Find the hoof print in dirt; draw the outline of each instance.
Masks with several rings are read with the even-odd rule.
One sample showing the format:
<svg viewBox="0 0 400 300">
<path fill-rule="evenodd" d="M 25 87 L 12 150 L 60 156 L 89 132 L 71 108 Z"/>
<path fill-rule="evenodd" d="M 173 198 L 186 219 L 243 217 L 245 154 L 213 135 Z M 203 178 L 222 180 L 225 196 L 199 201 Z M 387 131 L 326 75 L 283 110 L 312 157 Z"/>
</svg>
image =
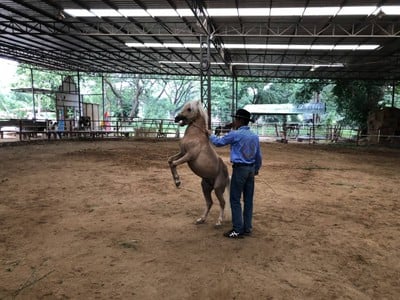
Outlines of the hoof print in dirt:
<svg viewBox="0 0 400 300">
<path fill-rule="evenodd" d="M 138 240 L 127 240 L 129 241 L 124 241 L 119 243 L 120 246 L 124 248 L 128 248 L 132 249 L 137 250 L 138 244 Z"/>
</svg>

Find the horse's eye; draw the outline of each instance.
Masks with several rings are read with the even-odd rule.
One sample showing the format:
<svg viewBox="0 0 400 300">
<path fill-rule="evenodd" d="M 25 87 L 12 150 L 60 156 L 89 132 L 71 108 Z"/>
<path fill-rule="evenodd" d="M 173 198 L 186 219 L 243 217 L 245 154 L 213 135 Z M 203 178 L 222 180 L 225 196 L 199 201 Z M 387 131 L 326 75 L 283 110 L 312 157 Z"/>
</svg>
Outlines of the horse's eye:
<svg viewBox="0 0 400 300">
<path fill-rule="evenodd" d="M 188 111 L 191 112 L 193 110 L 190 108 L 188 108 Z"/>
</svg>

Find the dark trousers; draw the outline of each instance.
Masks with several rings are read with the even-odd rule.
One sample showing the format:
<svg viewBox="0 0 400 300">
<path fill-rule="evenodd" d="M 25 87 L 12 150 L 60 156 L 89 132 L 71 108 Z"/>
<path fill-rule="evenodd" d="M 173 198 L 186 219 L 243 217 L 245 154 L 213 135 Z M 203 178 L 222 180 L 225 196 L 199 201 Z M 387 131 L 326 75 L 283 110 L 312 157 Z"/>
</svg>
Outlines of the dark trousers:
<svg viewBox="0 0 400 300">
<path fill-rule="evenodd" d="M 237 232 L 241 233 L 246 232 L 251 232 L 252 228 L 253 205 L 254 187 L 254 178 L 255 172 L 254 165 L 234 165 L 232 175 L 230 187 L 230 201 L 232 217 L 232 221 L 233 229 Z M 243 194 L 244 205 L 242 211 L 241 201 L 241 197 Z"/>
</svg>

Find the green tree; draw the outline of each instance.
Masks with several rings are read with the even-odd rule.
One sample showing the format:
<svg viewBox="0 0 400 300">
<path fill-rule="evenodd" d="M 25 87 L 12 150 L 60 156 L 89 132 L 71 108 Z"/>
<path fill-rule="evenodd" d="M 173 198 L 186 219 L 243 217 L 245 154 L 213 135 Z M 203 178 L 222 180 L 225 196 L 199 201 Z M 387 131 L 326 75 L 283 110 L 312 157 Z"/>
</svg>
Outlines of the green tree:
<svg viewBox="0 0 400 300">
<path fill-rule="evenodd" d="M 104 76 L 105 91 L 104 92 L 106 101 L 105 106 L 106 106 L 105 110 L 111 112 L 111 114 L 125 120 L 131 120 L 134 118 L 138 117 L 140 105 L 146 102 L 149 93 L 148 90 L 151 90 L 150 82 L 145 80 L 141 75 L 133 75 L 126 77 L 127 75 L 117 74 L 115 75 L 108 75 Z"/>
<path fill-rule="evenodd" d="M 98 104 L 101 108 L 103 103 L 102 88 L 102 76 L 98 74 L 84 74 L 80 76 L 80 83 L 79 81 L 80 86 L 81 100 L 85 103 L 89 103 Z"/>
<path fill-rule="evenodd" d="M 167 86 L 167 82 L 162 80 L 152 79 L 151 82 L 151 92 L 148 97 L 144 106 L 144 118 L 151 119 L 167 119 L 172 118 L 171 113 L 176 109 L 169 99 L 166 99 L 165 90 Z"/>
<path fill-rule="evenodd" d="M 384 84 L 381 82 L 374 82 L 358 80 L 337 80 L 333 92 L 336 97 L 337 110 L 344 116 L 344 123 L 346 124 L 358 126 L 365 133 L 367 129 L 367 122 L 368 114 L 379 107 L 379 102 L 383 99 L 384 91 Z"/>
<path fill-rule="evenodd" d="M 321 122 L 327 125 L 331 125 L 337 123 L 337 121 L 341 119 L 341 117 L 337 112 L 336 98 L 333 91 L 334 84 L 321 80 L 306 80 L 301 83 L 297 84 L 297 90 L 295 94 L 295 99 L 293 103 L 301 104 L 302 103 L 315 102 L 317 101 L 325 103 L 326 107 L 326 113 Z"/>
<path fill-rule="evenodd" d="M 178 76 L 169 80 L 161 79 L 164 86 L 161 93 L 158 98 L 159 99 L 164 101 L 168 101 L 169 105 L 164 104 L 164 106 L 170 108 L 169 114 L 171 118 L 175 116 L 182 108 L 186 102 L 193 100 L 200 100 L 200 82 L 191 77 Z"/>
<path fill-rule="evenodd" d="M 320 96 L 322 92 L 327 84 L 324 82 L 320 80 L 316 80 L 310 81 L 307 80 L 300 84 L 296 92 L 295 93 L 295 103 L 306 103 L 311 101 L 312 100 L 320 100 Z"/>
<path fill-rule="evenodd" d="M 22 88 L 31 88 L 33 84 L 33 88 L 36 89 L 48 90 L 48 93 L 35 93 L 35 108 L 37 112 L 42 111 L 55 111 L 55 97 L 54 92 L 57 91 L 62 82 L 62 78 L 68 74 L 61 72 L 54 72 L 36 69 L 32 69 L 28 66 L 24 65 L 19 65 L 17 69 L 18 80 L 11 87 L 15 89 Z M 33 113 L 33 101 L 31 92 L 25 93 L 19 92 L 15 92 L 20 109 Z M 33 77 L 33 83 L 32 82 Z"/>
<path fill-rule="evenodd" d="M 298 88 L 299 84 L 295 83 L 281 82 L 274 82 L 268 81 L 262 82 L 258 81 L 250 82 L 246 80 L 239 83 L 239 97 L 240 105 L 238 106 L 243 106 L 247 104 L 272 104 L 295 103 L 296 99 L 295 95 Z"/>
<path fill-rule="evenodd" d="M 385 94 L 381 102 L 379 103 L 381 107 L 391 107 L 393 103 L 394 107 L 400 108 L 400 81 L 396 81 L 398 82 L 390 82 L 386 85 L 385 86 Z M 393 84 L 395 85 L 394 94 L 393 96 Z"/>
<path fill-rule="evenodd" d="M 214 121 L 229 122 L 231 121 L 232 103 L 233 96 L 232 95 L 232 84 L 233 82 L 231 78 L 225 77 L 215 78 L 212 82 L 211 96 L 212 102 L 211 108 L 212 110 L 211 114 Z"/>
</svg>

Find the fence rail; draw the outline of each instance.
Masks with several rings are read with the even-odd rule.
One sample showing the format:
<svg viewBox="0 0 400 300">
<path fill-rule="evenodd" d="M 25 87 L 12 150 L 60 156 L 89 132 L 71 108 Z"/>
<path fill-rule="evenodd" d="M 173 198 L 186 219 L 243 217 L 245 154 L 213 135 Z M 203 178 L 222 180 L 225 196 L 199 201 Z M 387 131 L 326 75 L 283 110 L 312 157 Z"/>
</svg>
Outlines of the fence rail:
<svg viewBox="0 0 400 300">
<path fill-rule="evenodd" d="M 6 139 L 22 140 L 41 139 L 61 139 L 83 137 L 97 138 L 118 137 L 132 137 L 155 138 L 159 139 L 166 138 L 178 138 L 182 136 L 186 127 L 181 127 L 172 120 L 168 119 L 136 119 L 131 121 L 111 120 L 107 121 L 101 120 L 81 120 L 81 122 L 73 120 L 62 121 L 57 124 L 49 120 L 6 119 L 0 120 L 0 136 L 1 140 Z M 306 142 L 310 143 L 325 142 L 331 143 L 344 141 L 358 144 L 363 143 L 377 144 L 378 143 L 400 143 L 400 135 L 382 135 L 379 130 L 377 134 L 369 135 L 362 135 L 358 128 L 306 124 L 292 123 L 285 124 L 269 123 L 263 124 L 250 124 L 251 129 L 261 137 L 267 139 L 285 143 L 290 142 Z M 224 123 L 212 123 L 212 130 L 214 133 L 216 128 L 224 127 Z M 222 134 L 229 132 L 226 129 Z"/>
</svg>

